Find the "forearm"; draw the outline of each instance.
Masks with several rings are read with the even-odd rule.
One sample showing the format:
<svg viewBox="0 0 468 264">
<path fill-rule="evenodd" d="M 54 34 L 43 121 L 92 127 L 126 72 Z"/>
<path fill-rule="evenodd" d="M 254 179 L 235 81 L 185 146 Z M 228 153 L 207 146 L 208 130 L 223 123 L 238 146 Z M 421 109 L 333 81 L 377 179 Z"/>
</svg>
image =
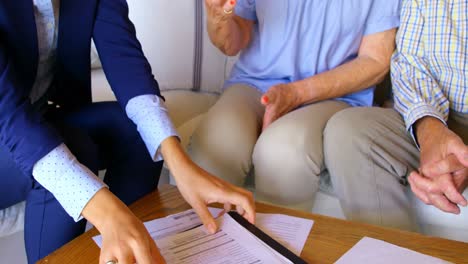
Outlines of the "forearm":
<svg viewBox="0 0 468 264">
<path fill-rule="evenodd" d="M 301 104 L 316 102 L 339 97 L 365 89 L 382 81 L 389 70 L 389 64 L 380 62 L 370 57 L 364 56 L 360 56 L 353 60 L 334 69 L 297 82 L 291 83 L 298 91 L 302 100 Z"/>
<path fill-rule="evenodd" d="M 434 135 L 439 131 L 446 128 L 445 124 L 440 120 L 434 117 L 430 116 L 426 116 L 416 121 L 413 127 L 415 132 L 414 135 L 416 136 L 416 140 L 420 147 L 420 148 L 424 148 L 424 146 L 434 140 Z"/>
<path fill-rule="evenodd" d="M 103 188 L 97 192 L 84 208 L 82 212 L 82 216 L 94 225 L 100 232 L 117 217 L 123 216 L 131 213 L 127 206 L 106 188 Z"/>
<path fill-rule="evenodd" d="M 250 32 L 244 32 L 247 31 L 243 28 L 241 18 L 231 14 L 232 15 L 223 15 L 219 16 L 213 15 L 208 15 L 208 19 L 207 23 L 208 31 L 209 36 L 213 44 L 225 54 L 229 56 L 233 56 L 237 55 L 240 51 L 248 45 L 250 37 Z"/>
<path fill-rule="evenodd" d="M 181 176 L 182 178 L 186 173 L 180 173 L 186 166 L 183 165 L 190 165 L 193 163 L 186 153 L 181 145 L 179 140 L 175 137 L 169 137 L 162 142 L 161 147 L 161 152 L 168 167 L 174 177 L 176 181 L 179 181 Z"/>
</svg>

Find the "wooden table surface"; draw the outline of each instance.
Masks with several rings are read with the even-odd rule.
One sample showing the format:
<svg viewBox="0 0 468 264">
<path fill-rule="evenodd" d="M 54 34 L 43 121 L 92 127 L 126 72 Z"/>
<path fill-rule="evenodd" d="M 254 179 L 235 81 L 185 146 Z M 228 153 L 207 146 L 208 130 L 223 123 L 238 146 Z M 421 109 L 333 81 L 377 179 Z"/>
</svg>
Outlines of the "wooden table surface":
<svg viewBox="0 0 468 264">
<path fill-rule="evenodd" d="M 444 239 L 424 236 L 419 234 L 385 228 L 347 221 L 263 204 L 257 203 L 257 211 L 264 213 L 280 213 L 314 220 L 314 224 L 303 251 L 301 257 L 309 263 L 333 263 L 365 236 L 383 240 L 393 244 L 407 248 L 455 263 L 468 263 L 468 244 Z M 129 207 L 143 222 L 174 214 L 191 208 L 182 198 L 176 187 L 167 185 L 143 198 Z M 38 262 L 42 264 L 57 263 L 63 264 L 74 263 L 98 263 L 99 255 L 99 247 L 93 242 L 92 237 L 98 234 L 96 230 L 92 229 L 64 246 L 55 252 Z"/>
</svg>

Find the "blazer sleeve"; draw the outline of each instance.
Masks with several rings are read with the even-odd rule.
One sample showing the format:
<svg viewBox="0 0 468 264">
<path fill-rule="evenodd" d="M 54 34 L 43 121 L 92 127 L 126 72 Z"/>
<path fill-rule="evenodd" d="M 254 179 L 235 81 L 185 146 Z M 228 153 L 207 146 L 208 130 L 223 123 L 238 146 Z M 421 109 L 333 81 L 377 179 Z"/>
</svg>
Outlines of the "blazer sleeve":
<svg viewBox="0 0 468 264">
<path fill-rule="evenodd" d="M 28 89 L 24 89 L 23 84 L 15 72 L 13 62 L 9 55 L 7 48 L 0 37 L 0 143 L 8 149 L 11 154 L 13 159 L 25 175 L 32 175 L 32 169 L 35 163 L 55 148 L 62 143 L 62 139 L 52 126 L 48 124 L 41 114 L 35 111 L 32 106 L 29 99 L 29 95 L 25 93 Z"/>
<path fill-rule="evenodd" d="M 129 100 L 137 96 L 149 94 L 161 96 L 158 84 L 154 77 L 149 63 L 143 53 L 141 45 L 137 39 L 135 27 L 128 17 L 128 6 L 125 0 L 100 0 L 97 7 L 96 16 L 93 33 L 93 38 L 105 73 L 110 85 L 122 107 L 125 108 Z"/>
</svg>

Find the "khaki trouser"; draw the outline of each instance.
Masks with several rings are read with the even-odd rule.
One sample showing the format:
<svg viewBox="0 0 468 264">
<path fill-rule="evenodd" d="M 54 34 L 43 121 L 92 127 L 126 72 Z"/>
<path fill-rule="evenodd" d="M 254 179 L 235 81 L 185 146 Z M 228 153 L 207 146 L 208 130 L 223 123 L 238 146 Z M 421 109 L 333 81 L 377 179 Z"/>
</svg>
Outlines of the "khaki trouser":
<svg viewBox="0 0 468 264">
<path fill-rule="evenodd" d="M 295 110 L 282 117 L 270 125 L 262 134 L 261 130 L 264 108 L 260 103 L 261 94 L 253 88 L 245 85 L 236 85 L 227 89 L 215 105 L 210 109 L 192 137 L 189 152 L 193 160 L 199 165 L 211 173 L 242 187 L 248 174 L 254 172 L 256 199 L 262 201 L 305 210 L 310 210 L 319 185 L 319 175 L 325 170 L 323 152 L 323 131 L 328 120 L 337 112 L 349 106 L 345 103 L 336 101 L 329 101 L 308 105 Z"/>
<path fill-rule="evenodd" d="M 324 135 L 324 148 L 326 164 L 336 193 L 339 198 L 347 219 L 415 231 L 419 230 L 414 217 L 407 191 L 408 185 L 407 178 L 412 171 L 419 167 L 419 152 L 412 139 L 405 129 L 404 122 L 399 114 L 393 109 L 374 108 L 355 108 L 342 111 L 334 116 L 328 123 Z M 450 129 L 458 134 L 466 143 L 468 139 L 468 115 L 451 113 L 448 124 Z"/>
</svg>

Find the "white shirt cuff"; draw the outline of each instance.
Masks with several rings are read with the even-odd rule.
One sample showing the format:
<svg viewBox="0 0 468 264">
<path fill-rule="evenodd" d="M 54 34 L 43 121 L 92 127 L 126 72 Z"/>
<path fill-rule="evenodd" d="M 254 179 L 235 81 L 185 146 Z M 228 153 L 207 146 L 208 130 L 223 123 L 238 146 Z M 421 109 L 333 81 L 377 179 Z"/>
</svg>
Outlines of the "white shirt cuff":
<svg viewBox="0 0 468 264">
<path fill-rule="evenodd" d="M 127 115 L 137 126 L 137 128 L 151 156 L 154 161 L 159 161 L 163 159 L 162 155 L 160 152 L 160 144 L 167 138 L 173 136 L 179 137 L 171 121 L 166 107 L 162 99 L 156 95 L 142 95 L 133 98 L 127 103 L 126 110 Z"/>
<path fill-rule="evenodd" d="M 61 144 L 37 162 L 33 168 L 33 176 L 41 185 L 52 193 L 66 211 L 76 222 L 83 218 L 81 215 L 82 211 L 87 204 L 99 190 L 107 186 L 87 168 L 78 162 L 76 158 L 64 144 Z"/>
</svg>

